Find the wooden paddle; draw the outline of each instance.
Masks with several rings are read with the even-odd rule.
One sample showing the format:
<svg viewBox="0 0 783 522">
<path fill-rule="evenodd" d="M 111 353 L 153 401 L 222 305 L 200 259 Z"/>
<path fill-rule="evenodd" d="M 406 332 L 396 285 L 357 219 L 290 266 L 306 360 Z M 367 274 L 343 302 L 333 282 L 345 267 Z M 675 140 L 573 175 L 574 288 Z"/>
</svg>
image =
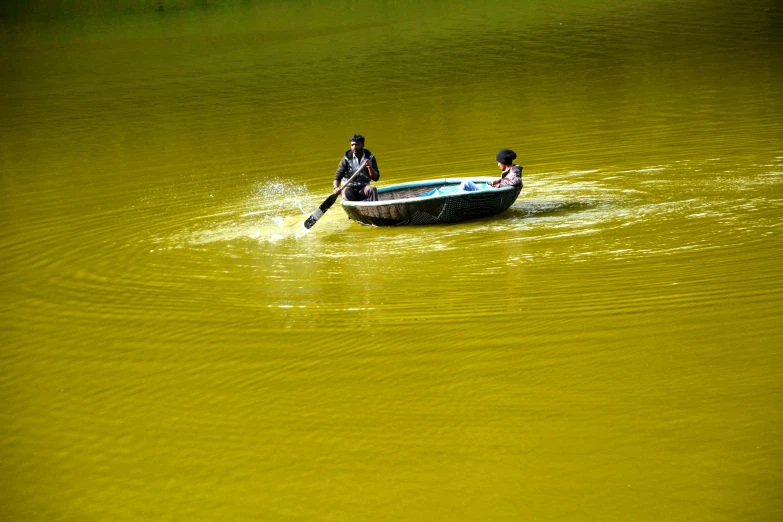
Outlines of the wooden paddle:
<svg viewBox="0 0 783 522">
<path fill-rule="evenodd" d="M 326 212 L 335 202 L 338 196 L 342 191 L 359 173 L 368 163 L 366 159 L 363 164 L 359 167 L 343 185 L 338 192 L 332 194 L 319 206 L 317 210 L 310 215 L 304 223 L 305 229 L 310 229 Z"/>
</svg>

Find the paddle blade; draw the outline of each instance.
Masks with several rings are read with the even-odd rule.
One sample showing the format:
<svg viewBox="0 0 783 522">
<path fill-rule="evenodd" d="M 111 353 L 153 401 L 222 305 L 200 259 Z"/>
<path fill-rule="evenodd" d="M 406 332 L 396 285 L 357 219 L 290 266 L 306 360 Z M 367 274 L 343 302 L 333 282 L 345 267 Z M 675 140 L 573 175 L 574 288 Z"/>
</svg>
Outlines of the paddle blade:
<svg viewBox="0 0 783 522">
<path fill-rule="evenodd" d="M 310 229 L 325 213 L 335 202 L 337 200 L 338 194 L 333 194 L 327 198 L 312 215 L 308 217 L 304 223 L 305 229 Z"/>
</svg>

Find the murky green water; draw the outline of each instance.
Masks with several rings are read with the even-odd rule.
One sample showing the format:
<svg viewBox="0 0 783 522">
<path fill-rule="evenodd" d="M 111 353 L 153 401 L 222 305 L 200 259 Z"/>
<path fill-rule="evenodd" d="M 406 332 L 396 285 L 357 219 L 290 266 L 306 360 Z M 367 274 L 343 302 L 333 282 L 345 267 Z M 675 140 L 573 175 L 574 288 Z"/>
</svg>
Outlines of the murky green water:
<svg viewBox="0 0 783 522">
<path fill-rule="evenodd" d="M 161 2 L 77 3 L 51 0 L 6 8 L 0 23 L 0 262 L 2 349 L 0 353 L 0 518 L 11 520 L 775 520 L 783 517 L 783 323 L 783 213 L 783 13 L 773 1 L 444 2 Z M 525 188 L 513 208 L 499 217 L 451 226 L 385 229 L 357 226 L 336 205 L 308 232 L 301 224 L 330 192 L 332 175 L 352 133 L 363 132 L 381 167 L 381 185 L 420 179 L 496 174 L 496 150 L 514 148 L 524 169 Z"/>
</svg>

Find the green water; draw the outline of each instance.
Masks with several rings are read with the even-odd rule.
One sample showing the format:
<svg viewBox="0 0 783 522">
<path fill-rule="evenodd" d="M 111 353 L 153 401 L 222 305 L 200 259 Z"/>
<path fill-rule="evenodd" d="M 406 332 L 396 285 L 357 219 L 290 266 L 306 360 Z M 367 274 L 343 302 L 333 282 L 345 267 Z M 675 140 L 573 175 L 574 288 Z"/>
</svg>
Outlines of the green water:
<svg viewBox="0 0 783 522">
<path fill-rule="evenodd" d="M 0 331 L 0 519 L 9 520 L 450 520 L 772 521 L 783 517 L 783 263 L 783 12 L 775 1 L 355 2 L 57 1 L 12 2 L 0 11 Z M 496 175 L 496 150 L 511 147 L 524 167 L 524 190 L 510 210 L 498 217 L 449 226 L 380 228 L 358 226 L 336 205 L 308 232 L 301 223 L 331 193 L 331 177 L 354 132 L 363 133 L 382 170 L 379 186 L 428 178 Z"/>
</svg>

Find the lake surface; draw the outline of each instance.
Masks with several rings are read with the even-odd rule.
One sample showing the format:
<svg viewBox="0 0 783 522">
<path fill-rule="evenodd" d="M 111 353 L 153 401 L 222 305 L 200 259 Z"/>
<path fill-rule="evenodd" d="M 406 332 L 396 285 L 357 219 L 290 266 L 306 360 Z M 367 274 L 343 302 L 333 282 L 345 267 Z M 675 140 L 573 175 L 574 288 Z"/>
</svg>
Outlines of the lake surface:
<svg viewBox="0 0 783 522">
<path fill-rule="evenodd" d="M 441 520 L 769 521 L 783 518 L 783 237 L 783 11 L 775 1 L 437 2 L 203 2 L 175 0 L 102 2 L 12 2 L 0 12 L 0 324 L 3 342 L 0 371 L 0 519 L 9 520 Z M 379 228 L 358 226 L 336 205 L 308 232 L 301 224 L 330 193 L 333 173 L 354 132 L 364 133 L 382 171 L 379 186 L 428 178 L 497 175 L 496 150 L 511 147 L 524 167 L 524 190 L 510 210 L 497 217 L 448 226 Z"/>
</svg>

